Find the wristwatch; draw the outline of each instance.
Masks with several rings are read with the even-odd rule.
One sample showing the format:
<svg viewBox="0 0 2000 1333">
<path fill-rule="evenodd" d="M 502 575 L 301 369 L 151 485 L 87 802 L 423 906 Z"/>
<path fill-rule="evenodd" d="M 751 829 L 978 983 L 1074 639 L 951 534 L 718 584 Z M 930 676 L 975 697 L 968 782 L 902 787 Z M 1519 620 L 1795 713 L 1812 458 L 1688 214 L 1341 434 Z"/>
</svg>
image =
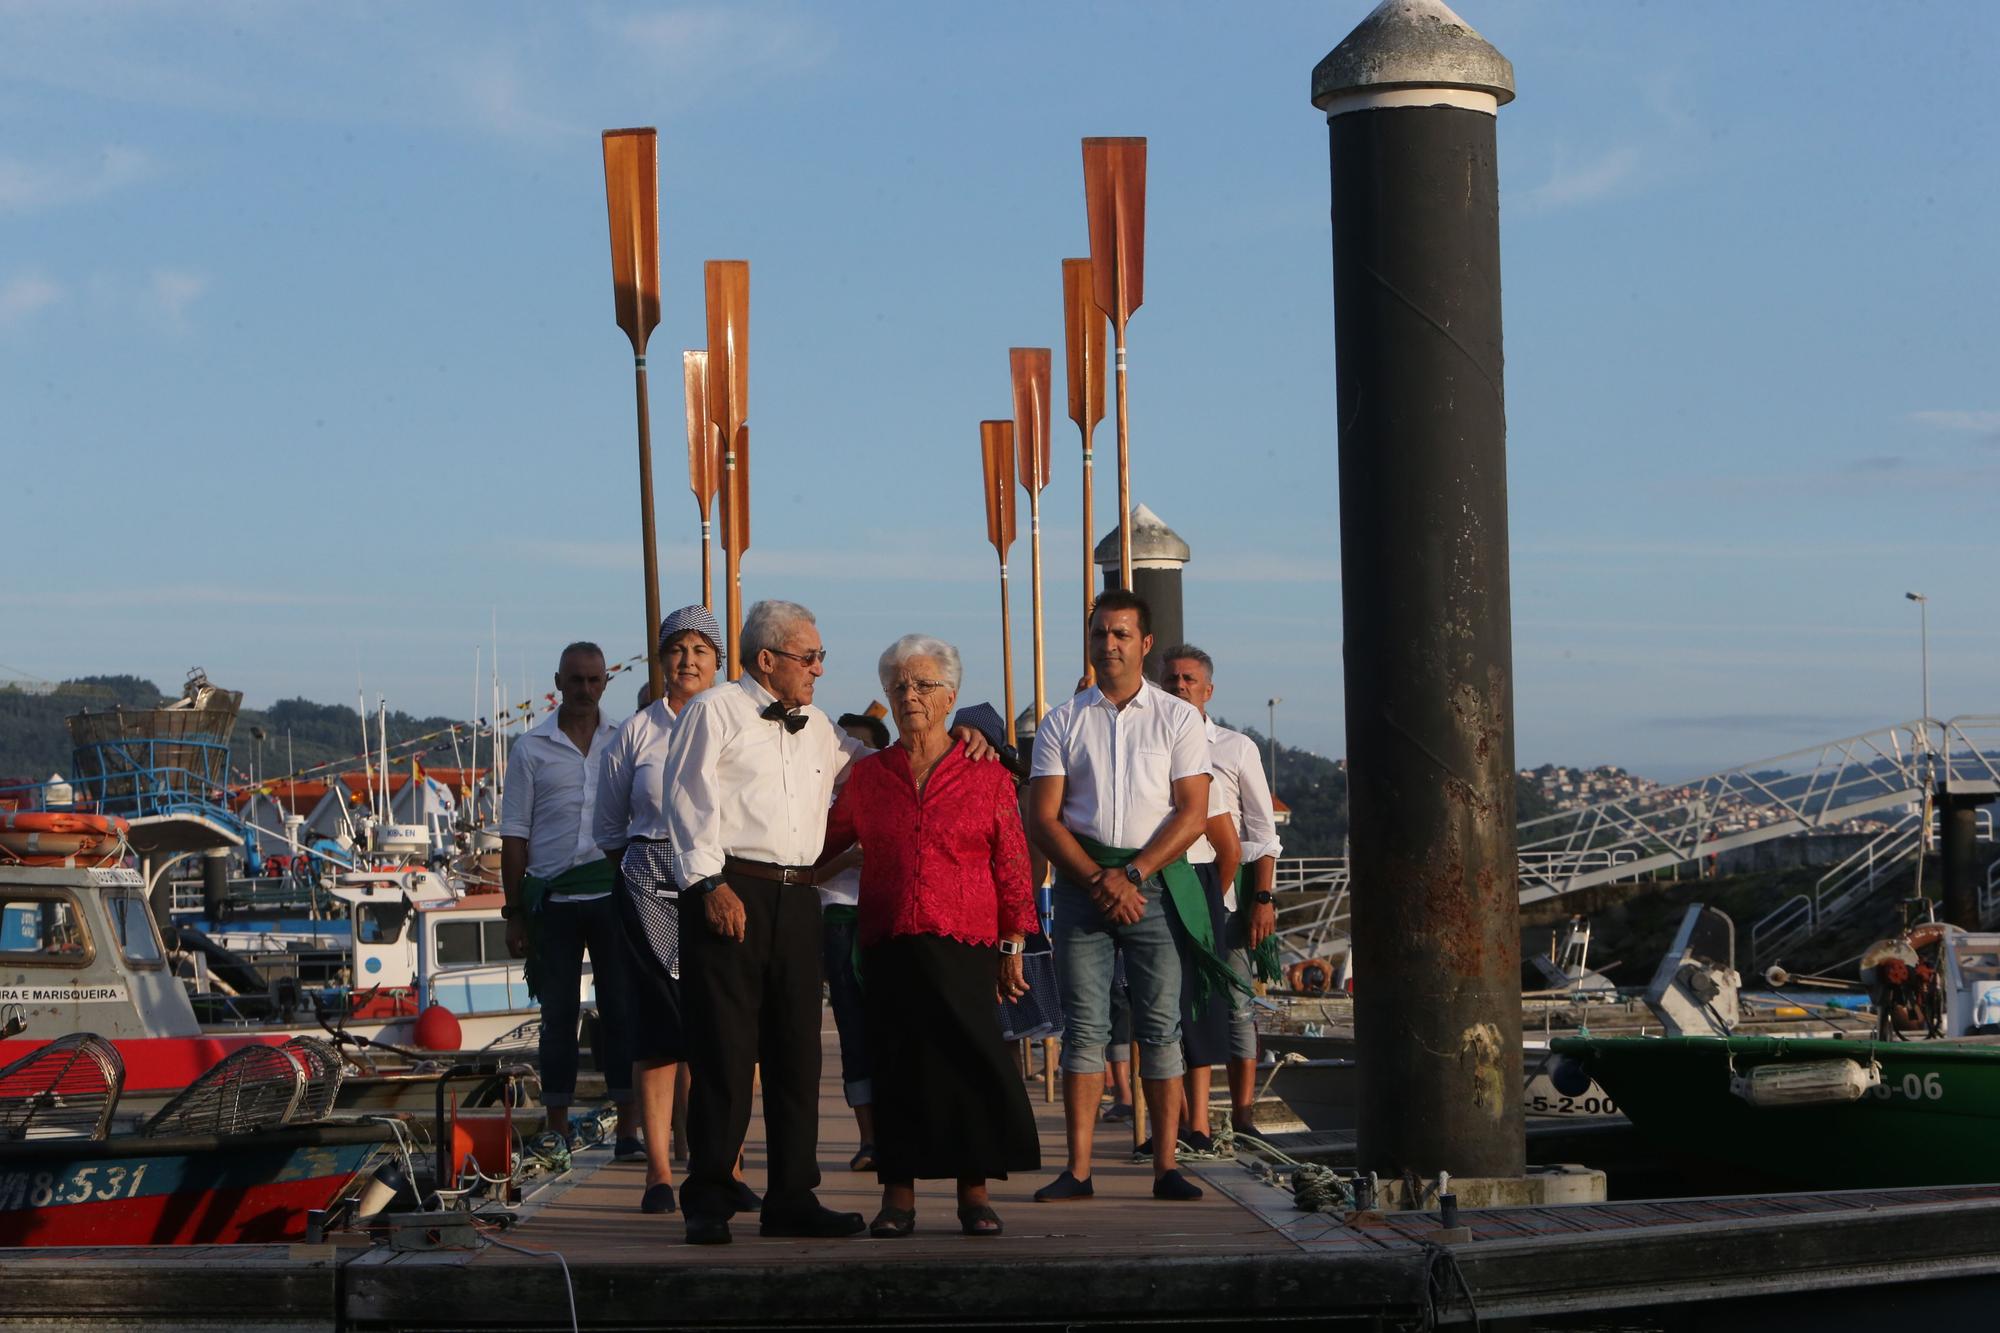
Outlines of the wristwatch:
<svg viewBox="0 0 2000 1333">
<path fill-rule="evenodd" d="M 1122 868 L 1123 873 L 1130 883 L 1136 887 L 1142 885 L 1145 878 L 1134 863 L 1128 862 Z"/>
<path fill-rule="evenodd" d="M 1250 900 L 1256 905 L 1271 905 L 1275 902 L 1274 894 L 1267 890 L 1261 890 L 1253 893 Z"/>
<path fill-rule="evenodd" d="M 1003 939 L 998 942 L 997 949 L 1002 956 L 1021 956 L 1025 951 L 1025 942 Z"/>
<path fill-rule="evenodd" d="M 686 886 L 684 893 L 696 896 L 707 895 L 724 882 L 720 874 L 702 878 Z"/>
</svg>

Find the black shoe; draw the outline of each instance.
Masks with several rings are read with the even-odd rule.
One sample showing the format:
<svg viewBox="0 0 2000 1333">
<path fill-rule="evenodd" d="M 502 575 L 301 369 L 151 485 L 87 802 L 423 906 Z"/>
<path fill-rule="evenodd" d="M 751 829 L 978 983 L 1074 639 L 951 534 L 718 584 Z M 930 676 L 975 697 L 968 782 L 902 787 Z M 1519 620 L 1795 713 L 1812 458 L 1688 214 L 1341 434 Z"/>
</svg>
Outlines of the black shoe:
<svg viewBox="0 0 2000 1333">
<path fill-rule="evenodd" d="M 857 1212 L 840 1212 L 815 1204 L 807 1209 L 775 1215 L 765 1214 L 761 1220 L 760 1235 L 768 1237 L 823 1238 L 839 1238 L 859 1234 L 868 1228 L 862 1214 Z"/>
<path fill-rule="evenodd" d="M 915 1209 L 897 1209 L 884 1206 L 869 1227 L 870 1235 L 876 1238 L 905 1238 L 913 1233 L 916 1221 Z"/>
<path fill-rule="evenodd" d="M 677 1205 L 674 1191 L 671 1183 L 660 1183 L 646 1187 L 640 1206 L 642 1213 L 651 1214 L 669 1214 L 675 1212 Z"/>
<path fill-rule="evenodd" d="M 686 1222 L 686 1243 L 694 1245 L 718 1245 L 731 1243 L 732 1235 L 729 1223 L 726 1219 L 689 1217 Z"/>
<path fill-rule="evenodd" d="M 1036 1191 L 1034 1198 L 1035 1202 L 1063 1202 L 1085 1200 L 1094 1198 L 1094 1185 L 1090 1179 L 1078 1180 L 1066 1168 L 1053 1182 Z"/>
<path fill-rule="evenodd" d="M 613 1160 L 619 1162 L 643 1161 L 647 1157 L 643 1141 L 635 1137 L 620 1137 L 616 1140 L 613 1152 Z"/>
<path fill-rule="evenodd" d="M 1193 1201 L 1203 1198 L 1203 1191 L 1187 1179 L 1177 1170 L 1170 1170 L 1155 1178 L 1152 1190 L 1154 1199 L 1174 1201 Z"/>
<path fill-rule="evenodd" d="M 760 1197 L 746 1182 L 736 1179 L 733 1183 L 735 1191 L 734 1207 L 737 1212 L 754 1213 L 760 1211 L 763 1202 Z"/>
</svg>

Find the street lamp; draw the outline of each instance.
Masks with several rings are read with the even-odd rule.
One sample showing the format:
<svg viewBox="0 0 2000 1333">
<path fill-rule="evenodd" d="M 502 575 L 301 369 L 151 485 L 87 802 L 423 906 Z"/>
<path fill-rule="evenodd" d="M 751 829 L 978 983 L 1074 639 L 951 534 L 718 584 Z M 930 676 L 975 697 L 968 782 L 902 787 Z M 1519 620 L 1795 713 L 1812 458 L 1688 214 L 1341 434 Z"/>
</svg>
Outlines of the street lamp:
<svg viewBox="0 0 2000 1333">
<path fill-rule="evenodd" d="M 1277 792 L 1276 769 L 1275 708 L 1284 700 L 1280 697 L 1272 697 L 1267 701 L 1268 719 L 1267 735 L 1269 756 L 1271 794 L 1275 797 Z"/>
<path fill-rule="evenodd" d="M 1922 656 L 1922 700 L 1923 716 L 1927 721 L 1930 716 L 1927 614 L 1928 599 L 1926 595 L 1913 591 L 1905 593 L 1906 599 L 1918 603 L 1920 610 L 1920 629 Z"/>
</svg>

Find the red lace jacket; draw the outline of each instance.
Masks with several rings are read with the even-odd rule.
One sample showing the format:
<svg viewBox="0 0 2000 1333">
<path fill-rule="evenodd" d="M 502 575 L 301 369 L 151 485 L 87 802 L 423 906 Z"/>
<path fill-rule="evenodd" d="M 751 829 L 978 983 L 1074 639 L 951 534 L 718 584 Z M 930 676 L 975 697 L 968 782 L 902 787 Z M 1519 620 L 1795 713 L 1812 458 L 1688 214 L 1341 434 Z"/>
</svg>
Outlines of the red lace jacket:
<svg viewBox="0 0 2000 1333">
<path fill-rule="evenodd" d="M 921 794 L 915 789 L 907 751 L 897 744 L 855 763 L 829 815 L 822 863 L 859 841 L 863 849 L 858 910 L 858 939 L 865 947 L 899 935 L 933 934 L 976 945 L 993 944 L 1003 934 L 1032 934 L 1039 928 L 1031 890 L 1028 850 L 1011 776 L 998 762 L 972 762 L 956 742 L 933 770 Z"/>
</svg>

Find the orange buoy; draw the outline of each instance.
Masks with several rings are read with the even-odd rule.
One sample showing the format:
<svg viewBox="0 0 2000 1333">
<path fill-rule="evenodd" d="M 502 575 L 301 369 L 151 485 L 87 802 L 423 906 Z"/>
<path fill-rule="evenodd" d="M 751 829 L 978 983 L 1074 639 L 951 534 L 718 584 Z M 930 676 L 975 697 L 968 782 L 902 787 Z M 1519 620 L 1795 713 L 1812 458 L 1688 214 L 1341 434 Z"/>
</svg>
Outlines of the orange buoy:
<svg viewBox="0 0 2000 1333">
<path fill-rule="evenodd" d="M 461 1026 L 455 1015 L 446 1006 L 433 1004 L 419 1014 L 413 1027 L 413 1037 L 419 1048 L 435 1051 L 454 1051 L 462 1049 L 463 1036 Z"/>
</svg>

